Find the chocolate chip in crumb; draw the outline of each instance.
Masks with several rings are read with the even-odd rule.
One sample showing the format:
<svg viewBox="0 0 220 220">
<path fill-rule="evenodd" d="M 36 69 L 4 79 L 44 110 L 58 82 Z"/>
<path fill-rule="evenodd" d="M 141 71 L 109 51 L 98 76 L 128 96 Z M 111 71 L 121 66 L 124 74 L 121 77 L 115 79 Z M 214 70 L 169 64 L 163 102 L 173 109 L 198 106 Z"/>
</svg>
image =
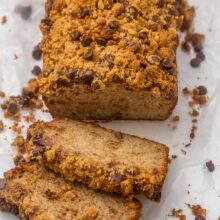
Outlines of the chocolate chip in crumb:
<svg viewBox="0 0 220 220">
<path fill-rule="evenodd" d="M 206 167 L 208 168 L 209 172 L 213 172 L 215 170 L 215 166 L 212 161 L 211 159 L 210 161 L 206 162 Z"/>
<path fill-rule="evenodd" d="M 101 38 L 96 38 L 96 40 L 97 44 L 101 46 L 105 46 L 107 44 L 107 40 L 103 38 L 99 37 Z"/>
<path fill-rule="evenodd" d="M 90 9 L 88 7 L 84 7 L 82 8 L 78 11 L 76 15 L 78 17 L 76 18 L 82 19 L 86 18 L 85 17 L 90 15 Z"/>
<path fill-rule="evenodd" d="M 94 50 L 93 49 L 89 49 L 83 56 L 84 59 L 89 61 L 93 60 L 94 54 Z"/>
<path fill-rule="evenodd" d="M 76 31 L 71 32 L 69 35 L 70 42 L 71 40 L 72 42 L 75 41 L 79 41 L 81 36 L 81 33 L 80 32 L 76 30 Z"/>
<path fill-rule="evenodd" d="M 32 6 L 23 6 L 19 5 L 15 8 L 15 12 L 20 14 L 22 19 L 24 20 L 28 20 L 30 17 L 32 13 Z"/>
<path fill-rule="evenodd" d="M 111 29 L 115 29 L 119 28 L 119 22 L 117 20 L 114 20 L 110 21 L 108 25 Z"/>
<path fill-rule="evenodd" d="M 135 19 L 138 17 L 139 12 L 137 8 L 133 6 L 132 5 L 129 9 L 129 11 L 132 17 Z"/>
<path fill-rule="evenodd" d="M 164 0 L 158 0 L 158 7 L 162 8 L 163 6 L 164 8 Z"/>
<path fill-rule="evenodd" d="M 46 19 L 42 19 L 41 22 L 41 23 L 46 25 L 49 26 L 49 27 L 53 25 L 53 21 L 47 18 Z"/>
<path fill-rule="evenodd" d="M 90 45 L 92 42 L 93 41 L 91 37 L 87 35 L 83 35 L 85 36 L 82 36 L 81 41 L 82 46 L 86 47 L 90 46 Z"/>
<path fill-rule="evenodd" d="M 32 70 L 32 74 L 36 76 L 39 76 L 41 73 L 41 68 L 40 67 L 36 65 L 36 67 L 35 65 L 33 69 Z"/>
<path fill-rule="evenodd" d="M 7 105 L 7 109 L 8 111 L 11 115 L 15 115 L 19 110 L 19 108 L 17 104 L 15 103 L 10 103 Z"/>
<path fill-rule="evenodd" d="M 70 68 L 67 70 L 67 74 L 69 78 L 73 79 L 75 76 L 77 72 L 78 71 L 74 68 Z"/>
<path fill-rule="evenodd" d="M 201 51 L 197 53 L 196 58 L 202 60 L 200 61 L 204 61 L 206 59 L 205 54 Z"/>
<path fill-rule="evenodd" d="M 0 189 L 4 189 L 6 184 L 6 183 L 5 179 L 0 179 Z"/>
<path fill-rule="evenodd" d="M 202 96 L 207 94 L 207 88 L 205 86 L 201 85 L 197 87 L 199 95 L 201 95 Z"/>
<path fill-rule="evenodd" d="M 129 46 L 130 46 L 130 49 L 135 53 L 137 53 L 141 48 L 141 44 L 139 42 L 133 41 L 132 41 Z"/>
<path fill-rule="evenodd" d="M 200 216 L 197 216 L 196 215 L 195 220 L 206 220 L 206 218 L 202 216 L 198 215 Z"/>
<path fill-rule="evenodd" d="M 94 78 L 95 74 L 95 72 L 91 70 L 86 69 L 88 70 L 83 70 L 79 71 L 80 78 L 81 78 L 83 82 L 87 84 L 91 84 Z"/>
<path fill-rule="evenodd" d="M 42 52 L 39 46 L 40 45 L 36 45 L 33 50 L 32 53 L 32 57 L 36 60 L 40 60 L 42 55 Z"/>
<path fill-rule="evenodd" d="M 123 83 L 125 81 L 117 75 L 114 75 L 112 81 L 116 83 Z"/>
<path fill-rule="evenodd" d="M 114 30 L 112 30 L 112 29 L 108 27 L 108 28 L 101 29 L 103 30 L 100 32 L 100 36 L 105 39 L 108 40 L 112 39 L 113 38 Z"/>
<path fill-rule="evenodd" d="M 190 65 L 194 68 L 198 68 L 200 65 L 202 60 L 201 59 L 196 57 L 197 58 L 193 58 L 190 62 Z"/>
<path fill-rule="evenodd" d="M 160 17 L 156 14 L 152 16 L 151 19 L 153 22 L 157 22 L 159 18 Z"/>
<path fill-rule="evenodd" d="M 155 201 L 158 202 L 161 200 L 161 192 L 157 193 L 157 195 L 155 197 Z"/>
<path fill-rule="evenodd" d="M 147 39 L 148 37 L 148 32 L 144 31 L 140 33 L 139 34 L 139 38 L 143 40 Z"/>
<path fill-rule="evenodd" d="M 171 69 L 173 67 L 171 61 L 167 58 L 166 58 L 162 60 L 161 63 L 162 67 L 166 69 Z"/>
<path fill-rule="evenodd" d="M 113 55 L 109 54 L 108 54 L 104 56 L 104 58 L 108 63 L 109 68 L 112 69 L 114 66 L 114 61 L 115 57 Z"/>
</svg>

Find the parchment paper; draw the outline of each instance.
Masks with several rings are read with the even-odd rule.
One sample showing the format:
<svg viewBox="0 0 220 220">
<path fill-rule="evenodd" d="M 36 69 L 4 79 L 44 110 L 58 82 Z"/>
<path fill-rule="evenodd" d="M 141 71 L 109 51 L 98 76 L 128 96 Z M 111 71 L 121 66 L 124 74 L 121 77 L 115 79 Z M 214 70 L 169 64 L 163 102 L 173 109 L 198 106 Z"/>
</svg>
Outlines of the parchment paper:
<svg viewBox="0 0 220 220">
<path fill-rule="evenodd" d="M 194 219 L 190 210 L 185 203 L 196 204 L 200 204 L 207 209 L 207 220 L 216 220 L 220 215 L 220 123 L 220 45 L 220 0 L 191 0 L 190 2 L 197 7 L 197 14 L 194 25 L 197 32 L 204 33 L 206 36 L 205 48 L 206 60 L 198 69 L 191 68 L 189 64 L 190 59 L 194 56 L 193 52 L 189 55 L 178 50 L 179 78 L 179 101 L 173 115 L 180 115 L 180 121 L 176 123 L 176 129 L 173 129 L 173 124 L 170 119 L 162 122 L 140 121 L 116 121 L 108 123 L 103 123 L 103 126 L 155 140 L 167 144 L 170 148 L 170 155 L 177 154 L 178 158 L 171 163 L 166 181 L 163 190 L 162 200 L 160 204 L 156 204 L 143 199 L 144 206 L 143 213 L 143 218 L 147 220 L 153 220 L 174 219 L 167 216 L 173 208 L 182 209 L 188 219 Z M 9 21 L 3 25 L 0 24 L 0 89 L 6 92 L 7 96 L 20 94 L 20 90 L 25 84 L 29 78 L 34 77 L 31 73 L 33 66 L 40 63 L 34 61 L 31 55 L 32 48 L 40 41 L 41 36 L 38 25 L 44 14 L 43 4 L 44 0 L 0 0 L 0 18 L 5 14 Z M 199 85 L 204 85 L 208 87 L 209 102 L 206 107 L 200 108 L 200 113 L 196 137 L 191 146 L 187 148 L 184 145 L 189 143 L 189 135 L 191 127 L 191 118 L 188 113 L 190 110 L 187 104 L 187 100 L 181 93 L 182 88 L 187 87 L 192 88 Z M 15 136 L 15 134 L 7 128 L 12 124 L 9 120 L 4 120 L 7 127 L 0 135 L 0 176 L 5 171 L 14 166 L 12 158 L 15 150 L 10 144 Z M 14 9 L 18 4 L 25 5 L 32 5 L 33 11 L 31 18 L 27 21 L 22 20 L 18 14 L 14 13 Z M 210 173 L 204 165 L 208 160 L 212 160 L 216 167 L 214 172 Z M 49 114 L 38 111 L 37 118 L 43 120 L 50 120 L 51 118 Z M 9 220 L 18 218 L 8 214 L 0 213 L 0 220 Z M 187 150 L 186 156 L 181 151 L 181 149 Z M 16 61 L 14 58 L 14 53 L 19 57 Z M 2 118 L 2 112 L 0 112 L 0 118 Z M 190 194 L 186 193 L 189 189 Z M 24 115 L 29 113 L 25 111 Z"/>
</svg>

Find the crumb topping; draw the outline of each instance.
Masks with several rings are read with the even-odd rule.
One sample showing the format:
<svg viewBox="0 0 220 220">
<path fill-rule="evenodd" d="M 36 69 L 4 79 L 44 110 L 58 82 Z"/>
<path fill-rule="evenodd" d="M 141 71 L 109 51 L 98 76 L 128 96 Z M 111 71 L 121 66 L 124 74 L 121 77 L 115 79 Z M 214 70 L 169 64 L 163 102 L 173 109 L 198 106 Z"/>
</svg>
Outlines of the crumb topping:
<svg viewBox="0 0 220 220">
<path fill-rule="evenodd" d="M 61 1 L 56 0 L 53 4 L 48 4 L 46 18 L 42 20 L 41 28 L 44 35 L 41 47 L 44 54 L 44 63 L 43 76 L 41 80 L 43 88 L 43 93 L 49 90 L 51 91 L 60 86 L 67 86 L 73 83 L 83 83 L 91 85 L 95 88 L 101 88 L 112 82 L 120 83 L 124 83 L 129 86 L 149 89 L 155 86 L 162 90 L 168 91 L 175 86 L 177 82 L 176 75 L 176 49 L 178 45 L 178 37 L 176 29 L 181 26 L 182 16 L 179 9 L 181 6 L 174 0 L 159 1 L 155 0 L 151 1 L 129 0 L 120 1 L 102 0 L 97 1 L 85 0 L 79 2 L 63 0 Z"/>
</svg>

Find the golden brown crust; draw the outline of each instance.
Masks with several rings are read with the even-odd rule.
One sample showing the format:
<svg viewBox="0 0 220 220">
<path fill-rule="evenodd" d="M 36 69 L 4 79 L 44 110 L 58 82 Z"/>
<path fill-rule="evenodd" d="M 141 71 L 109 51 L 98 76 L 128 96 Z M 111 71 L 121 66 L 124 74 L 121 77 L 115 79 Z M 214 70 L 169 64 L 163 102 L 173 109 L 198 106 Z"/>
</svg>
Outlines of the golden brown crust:
<svg viewBox="0 0 220 220">
<path fill-rule="evenodd" d="M 144 88 L 149 90 L 156 85 L 162 91 L 169 91 L 176 87 L 176 60 L 175 55 L 178 44 L 178 38 L 176 29 L 182 19 L 177 9 L 175 0 L 165 0 L 163 5 L 158 5 L 158 0 L 145 2 L 137 0 L 133 1 L 126 0 L 121 3 L 114 3 L 109 0 L 100 0 L 96 2 L 91 0 L 76 1 L 58 0 L 54 0 L 46 2 L 46 21 L 42 22 L 41 29 L 43 30 L 44 36 L 41 46 L 44 53 L 44 66 L 45 80 L 55 88 L 57 79 L 59 82 L 66 83 L 91 83 L 92 87 L 99 88 L 106 86 L 112 83 L 120 83 L 132 87 Z M 107 42 L 105 46 L 98 44 L 97 39 L 103 39 L 102 34 L 103 30 L 113 34 L 111 39 L 105 38 Z M 89 49 L 94 50 L 94 60 L 83 59 Z M 91 70 L 94 74 L 90 75 L 91 79 L 85 76 L 82 68 Z M 68 76 L 68 72 L 73 75 L 74 79 Z M 74 40 L 70 40 L 73 33 Z M 72 51 L 78 51 L 74 55 Z M 44 94 L 44 87 L 42 91 Z"/>
<path fill-rule="evenodd" d="M 33 125 L 28 132 L 28 142 L 27 147 L 29 155 L 33 157 L 37 157 L 43 164 L 56 172 L 61 174 L 69 180 L 82 182 L 92 188 L 110 192 L 115 192 L 125 196 L 136 193 L 141 194 L 152 200 L 159 201 L 160 199 L 162 186 L 167 173 L 168 165 L 168 148 L 161 144 L 151 141 L 133 136 L 120 133 L 89 123 L 75 121 L 59 120 L 55 120 L 49 123 L 39 122 Z"/>
<path fill-rule="evenodd" d="M 141 211 L 141 205 L 139 201 L 135 199 L 129 201 L 115 196 L 111 196 L 92 191 L 81 185 L 76 184 L 72 184 L 65 180 L 61 177 L 56 175 L 40 166 L 37 162 L 32 162 L 30 163 L 22 163 L 17 167 L 7 172 L 3 180 L 5 185 L 1 184 L 0 193 L 0 209 L 6 211 L 12 212 L 14 214 L 20 214 L 21 219 L 25 220 L 29 219 L 34 220 L 52 220 L 59 219 L 70 220 L 74 219 L 79 220 L 98 219 L 96 220 L 109 219 L 135 220 L 139 219 Z"/>
</svg>

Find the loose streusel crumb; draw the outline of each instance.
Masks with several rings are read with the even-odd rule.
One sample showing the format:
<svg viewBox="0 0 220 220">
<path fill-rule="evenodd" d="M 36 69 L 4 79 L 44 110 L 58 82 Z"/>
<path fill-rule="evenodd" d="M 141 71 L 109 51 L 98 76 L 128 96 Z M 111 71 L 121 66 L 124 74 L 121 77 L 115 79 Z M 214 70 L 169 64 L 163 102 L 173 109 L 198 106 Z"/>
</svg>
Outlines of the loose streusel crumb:
<svg viewBox="0 0 220 220">
<path fill-rule="evenodd" d="M 192 213 L 195 217 L 199 217 L 199 216 L 203 217 L 204 220 L 206 217 L 206 209 L 202 208 L 201 205 L 195 205 L 187 204 L 187 206 L 191 209 Z"/>
<path fill-rule="evenodd" d="M 29 123 L 30 122 L 34 122 L 36 118 L 35 117 L 35 116 L 33 112 L 31 112 L 28 114 L 30 115 L 24 116 L 25 121 Z"/>
<path fill-rule="evenodd" d="M 7 17 L 5 16 L 4 15 L 1 19 L 1 24 L 6 24 L 7 22 Z"/>
<path fill-rule="evenodd" d="M 173 122 L 177 122 L 180 121 L 180 117 L 181 116 L 177 115 L 173 117 L 172 120 Z"/>
<path fill-rule="evenodd" d="M 0 98 L 4 98 L 5 97 L 5 93 L 2 91 L 0 91 Z"/>
<path fill-rule="evenodd" d="M 4 130 L 4 124 L 2 120 L 0 120 L 0 132 Z"/>
<path fill-rule="evenodd" d="M 25 139 L 22 135 L 18 135 L 18 137 L 17 135 L 13 141 L 12 146 L 16 146 L 18 149 L 18 151 L 23 152 L 25 151 L 24 144 L 25 146 Z"/>
<path fill-rule="evenodd" d="M 187 220 L 185 215 L 184 215 L 182 210 L 180 209 L 178 209 L 178 210 L 174 208 L 174 210 L 173 208 L 170 215 L 169 213 L 169 216 L 178 218 L 180 220 Z"/>
</svg>

